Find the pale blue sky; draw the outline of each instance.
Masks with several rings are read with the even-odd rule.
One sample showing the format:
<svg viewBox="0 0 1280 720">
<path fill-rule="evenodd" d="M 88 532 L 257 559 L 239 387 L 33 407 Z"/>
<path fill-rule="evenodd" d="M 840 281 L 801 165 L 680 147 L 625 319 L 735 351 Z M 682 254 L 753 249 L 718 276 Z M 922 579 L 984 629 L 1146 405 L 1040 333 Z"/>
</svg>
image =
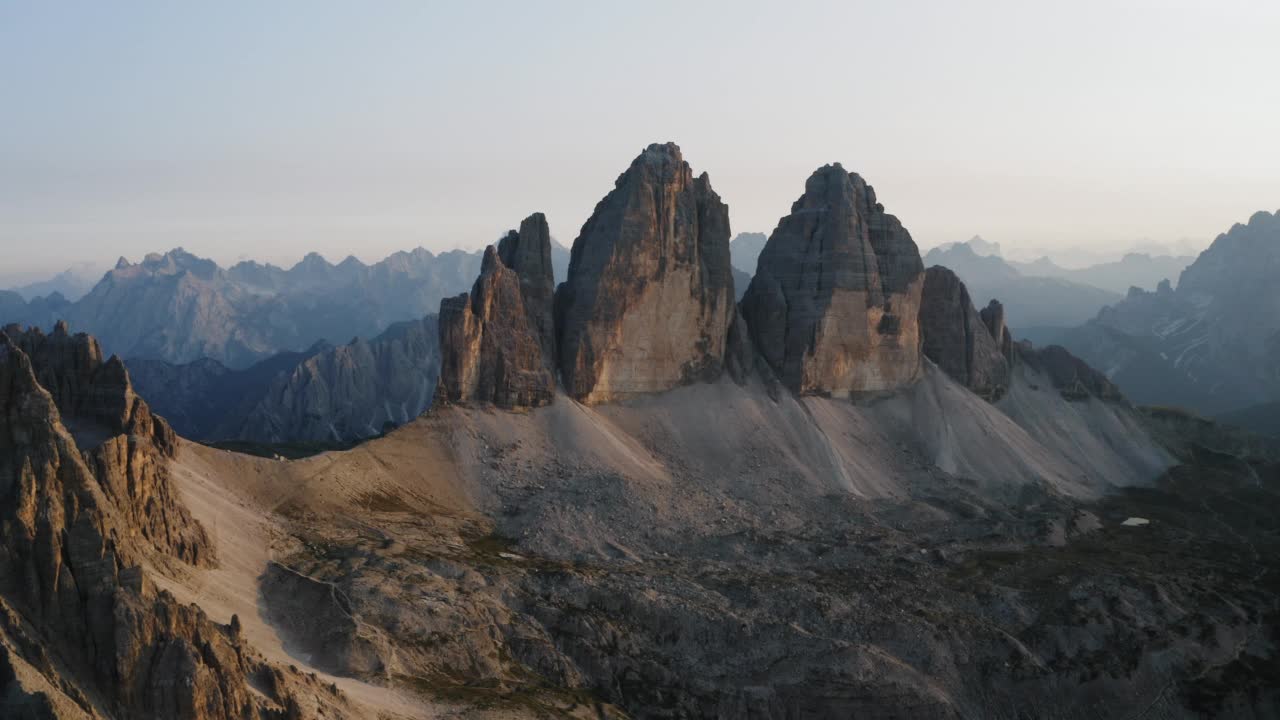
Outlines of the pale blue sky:
<svg viewBox="0 0 1280 720">
<path fill-rule="evenodd" d="M 474 2 L 449 6 L 423 2 L 0 2 L 0 245 L 8 269 L 61 267 L 73 260 L 109 261 L 177 246 L 227 262 L 244 255 L 283 263 L 314 249 L 337 261 L 351 252 L 367 260 L 419 244 L 433 250 L 480 247 L 536 209 L 547 213 L 555 235 L 567 245 L 621 170 L 648 142 L 674 140 L 729 204 L 734 231 L 771 231 L 815 166 L 837 160 L 862 173 L 925 247 L 979 233 L 1008 247 L 1120 247 L 1144 237 L 1163 242 L 1190 238 L 1202 244 L 1258 209 L 1280 209 L 1280 2 L 725 2 Z"/>
</svg>

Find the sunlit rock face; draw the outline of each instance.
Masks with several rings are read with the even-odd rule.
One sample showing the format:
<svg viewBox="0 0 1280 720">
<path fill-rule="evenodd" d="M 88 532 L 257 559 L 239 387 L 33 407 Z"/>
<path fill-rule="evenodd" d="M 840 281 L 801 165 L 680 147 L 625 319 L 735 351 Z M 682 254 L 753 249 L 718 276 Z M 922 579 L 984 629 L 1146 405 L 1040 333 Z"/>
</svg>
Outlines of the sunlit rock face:
<svg viewBox="0 0 1280 720">
<path fill-rule="evenodd" d="M 557 290 L 556 307 L 561 378 L 569 395 L 590 404 L 668 390 L 684 384 L 717 378 L 722 371 L 725 344 L 735 307 L 729 248 L 730 233 L 727 207 L 712 189 L 708 175 L 695 176 L 676 144 L 650 144 L 618 179 L 614 189 L 598 205 L 574 242 L 568 278 Z"/>
<path fill-rule="evenodd" d="M 443 300 L 439 316 L 441 364 L 436 403 L 491 404 L 507 409 L 545 405 L 553 401 L 555 386 L 554 376 L 544 359 L 539 332 L 532 324 L 522 295 L 520 275 L 505 265 L 494 246 L 485 251 L 481 273 L 470 293 Z"/>
<path fill-rule="evenodd" d="M 835 164 L 820 168 L 808 178 L 803 196 L 793 204 L 790 214 L 781 219 L 760 256 L 755 276 L 742 301 L 743 313 L 757 347 L 784 385 L 797 393 L 844 397 L 853 392 L 889 390 L 913 383 L 921 369 L 918 317 L 925 271 L 916 245 L 900 222 L 878 203 L 873 189 L 861 177 Z"/>
</svg>

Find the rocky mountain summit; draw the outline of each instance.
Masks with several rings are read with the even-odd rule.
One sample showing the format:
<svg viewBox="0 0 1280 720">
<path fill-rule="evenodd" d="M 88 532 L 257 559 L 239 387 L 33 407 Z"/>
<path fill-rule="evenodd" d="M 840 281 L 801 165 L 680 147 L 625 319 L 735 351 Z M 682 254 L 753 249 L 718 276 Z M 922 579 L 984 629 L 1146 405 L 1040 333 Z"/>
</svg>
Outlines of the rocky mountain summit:
<svg viewBox="0 0 1280 720">
<path fill-rule="evenodd" d="M 541 347 L 544 365 L 549 369 L 554 369 L 556 360 L 556 335 L 554 315 L 556 280 L 554 265 L 554 243 L 551 238 L 546 218 L 542 213 L 534 213 L 522 221 L 519 230 L 511 230 L 499 242 L 497 252 L 503 264 L 515 272 L 520 280 L 521 296 L 531 330 L 535 333 Z"/>
<path fill-rule="evenodd" d="M 885 213 L 872 188 L 859 176 L 834 163 L 818 170 L 807 180 L 804 194 L 792 207 L 791 214 L 782 219 L 760 255 L 757 271 L 742 301 L 743 314 L 758 349 L 785 386 L 798 393 L 847 396 L 850 392 L 888 390 L 910 383 L 918 376 L 920 350 L 918 320 L 925 271 L 916 245 L 896 217 Z"/>
<path fill-rule="evenodd" d="M 714 378 L 722 371 L 724 343 L 734 311 L 733 277 L 730 269 L 728 208 L 713 190 L 706 172 L 696 178 L 674 143 L 649 145 L 618 179 L 613 190 L 599 202 L 572 247 L 568 279 L 556 291 L 559 365 L 563 382 L 570 396 L 585 402 L 598 402 L 667 390 L 695 380 Z"/>
<path fill-rule="evenodd" d="M 1144 404 L 1181 406 L 1209 416 L 1280 399 L 1280 371 L 1275 359 L 1280 356 L 1280 287 L 1273 281 L 1280 271 L 1280 213 L 1260 212 L 1221 235 L 1183 272 L 1176 286 L 1166 281 L 1150 292 L 1134 287 L 1123 300 L 1100 311 L 1094 321 L 1062 333 L 1057 341 L 1102 370 L 1128 395 Z"/>
<path fill-rule="evenodd" d="M 767 243 L 768 237 L 763 233 L 755 233 L 745 232 L 737 234 L 731 241 L 730 246 L 731 262 L 734 269 L 746 275 L 748 281 L 755 272 L 760 254 Z M 745 291 L 745 283 L 740 290 Z"/>
</svg>

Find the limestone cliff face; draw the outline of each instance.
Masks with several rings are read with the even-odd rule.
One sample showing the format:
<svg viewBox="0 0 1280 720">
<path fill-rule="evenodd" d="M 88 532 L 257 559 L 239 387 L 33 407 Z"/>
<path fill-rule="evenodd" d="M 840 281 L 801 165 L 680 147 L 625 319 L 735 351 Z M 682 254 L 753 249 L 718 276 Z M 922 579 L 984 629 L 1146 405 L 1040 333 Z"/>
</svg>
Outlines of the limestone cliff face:
<svg viewBox="0 0 1280 720">
<path fill-rule="evenodd" d="M 860 177 L 835 164 L 818 169 L 806 182 L 805 192 L 775 229 L 759 258 L 757 272 L 742 302 L 742 311 L 758 348 L 785 386 L 800 394 L 847 396 L 850 392 L 888 390 L 914 382 L 920 371 L 920 332 L 917 324 L 925 272 L 917 248 L 906 229 L 878 203 L 873 189 Z"/>
<path fill-rule="evenodd" d="M 491 245 L 484 254 L 481 273 L 470 293 L 442 301 L 439 318 L 441 366 L 435 402 L 469 404 L 492 404 L 503 408 L 534 407 L 550 403 L 554 397 L 555 379 L 543 352 L 543 335 L 536 323 L 542 318 L 540 309 L 528 312 L 522 290 L 522 277 L 506 265 Z M 508 248 L 517 262 L 526 259 L 509 244 Z"/>
<path fill-rule="evenodd" d="M 923 353 L 946 373 L 984 398 L 995 401 L 1008 389 L 1010 369 L 997 341 L 974 307 L 964 283 L 948 268 L 934 266 L 926 271 L 919 317 Z"/>
<path fill-rule="evenodd" d="M 163 553 L 192 564 L 206 564 L 214 562 L 213 548 L 203 528 L 195 522 L 179 499 L 169 475 L 168 462 L 176 452 L 177 438 L 164 420 L 152 414 L 147 404 L 134 392 L 124 365 L 116 356 L 104 361 L 97 340 L 85 334 L 70 334 L 65 323 L 58 323 L 49 336 L 36 329 L 24 331 L 11 325 L 3 330 L 13 346 L 27 358 L 39 385 L 49 393 L 81 451 L 83 459 L 110 500 L 119 507 L 130 533 L 139 533 L 151 546 Z"/>
<path fill-rule="evenodd" d="M 568 280 L 556 290 L 559 368 L 567 393 L 582 401 L 592 403 L 663 391 L 691 382 L 718 377 L 722 370 L 727 333 L 735 311 L 732 273 L 730 265 L 728 208 L 713 190 L 706 174 L 695 177 L 676 144 L 649 145 L 618 179 L 614 188 L 597 206 L 573 244 Z"/>
<path fill-rule="evenodd" d="M 554 305 L 555 280 L 552 262 L 552 247 L 549 229 L 545 216 L 541 213 L 534 213 L 522 221 L 519 231 L 511 231 L 500 241 L 497 251 L 503 265 L 515 272 L 520 281 L 521 295 L 530 328 L 538 338 L 545 366 L 555 374 L 555 344 Z"/>
<path fill-rule="evenodd" d="M 0 715 L 99 716 L 95 708 L 114 717 L 223 719 L 238 718 L 284 718 L 297 704 L 281 694 L 252 692 L 246 678 L 271 671 L 242 641 L 235 627 L 214 624 L 197 607 L 179 605 L 169 593 L 152 591 L 138 562 L 149 550 L 138 538 L 137 512 L 126 504 L 141 501 L 152 507 L 144 513 L 170 513 L 175 509 L 154 497 L 137 500 L 113 487 L 114 481 L 94 473 L 94 466 L 109 461 L 109 453 L 83 453 L 64 425 L 58 398 L 72 406 L 96 408 L 106 394 L 65 395 L 86 378 L 91 389 L 103 367 L 93 369 L 93 343 L 66 336 L 65 327 L 48 338 L 25 336 L 22 343 L 47 358 L 39 374 L 62 383 L 57 396 L 40 385 L 32 359 L 4 333 L 0 333 Z M 155 427 L 156 419 L 139 417 L 136 403 L 128 419 L 136 428 Z M 50 371 L 49 357 L 69 363 L 70 374 Z M 19 662 L 26 669 L 20 676 L 12 671 Z M 172 526 L 181 518 L 170 518 L 159 526 Z M 104 407 L 121 407 L 113 398 Z"/>
</svg>

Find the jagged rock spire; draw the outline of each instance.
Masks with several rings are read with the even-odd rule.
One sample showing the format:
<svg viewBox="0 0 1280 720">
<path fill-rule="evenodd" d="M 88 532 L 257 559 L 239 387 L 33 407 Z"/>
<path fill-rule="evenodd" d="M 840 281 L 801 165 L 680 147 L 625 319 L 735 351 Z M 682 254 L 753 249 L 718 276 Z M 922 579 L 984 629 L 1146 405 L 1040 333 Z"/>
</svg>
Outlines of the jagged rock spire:
<svg viewBox="0 0 1280 720">
<path fill-rule="evenodd" d="M 504 408 L 533 407 L 548 404 L 554 398 L 555 378 L 544 352 L 540 332 L 526 307 L 521 276 L 506 266 L 492 245 L 484 253 L 481 273 L 470 292 L 442 300 L 439 320 L 441 367 L 436 396 L 436 403 L 493 404 Z M 513 258 L 523 257 L 509 244 Z M 540 308 L 533 313 L 540 317 Z"/>
<path fill-rule="evenodd" d="M 555 283 L 551 255 L 551 241 L 549 227 L 544 214 L 539 212 L 532 214 L 523 220 L 518 231 L 512 230 L 500 240 L 497 251 L 498 255 L 504 265 L 515 272 L 519 278 L 522 298 L 530 326 L 538 338 L 546 367 L 554 373 L 556 352 L 555 347 L 554 304 Z"/>
</svg>

